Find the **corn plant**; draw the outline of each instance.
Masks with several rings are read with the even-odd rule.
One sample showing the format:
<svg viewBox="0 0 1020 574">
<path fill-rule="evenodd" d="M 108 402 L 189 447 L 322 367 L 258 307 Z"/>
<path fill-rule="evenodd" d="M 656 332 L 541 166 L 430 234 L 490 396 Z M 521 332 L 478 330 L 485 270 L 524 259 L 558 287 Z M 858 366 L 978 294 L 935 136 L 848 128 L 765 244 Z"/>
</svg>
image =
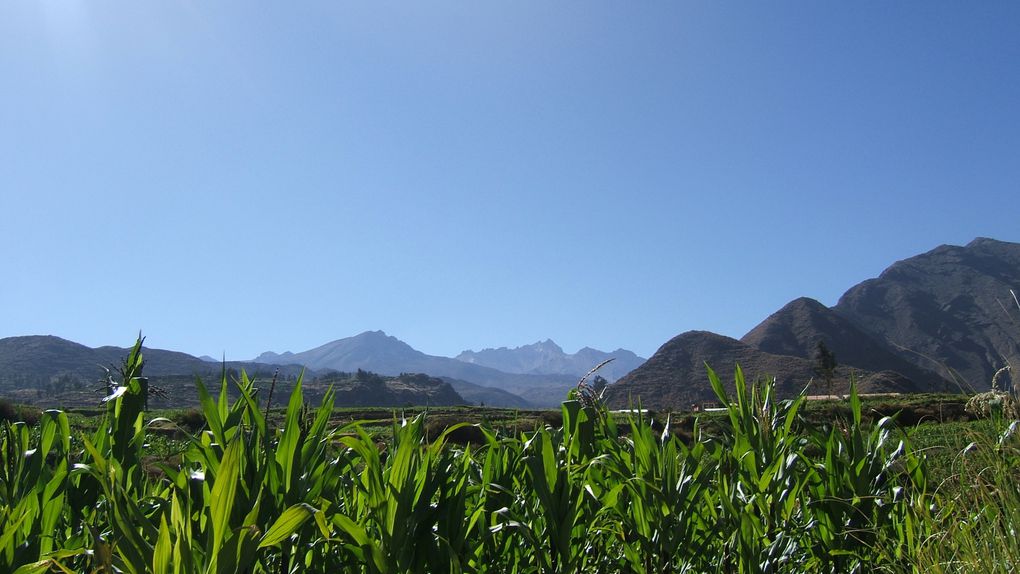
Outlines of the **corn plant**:
<svg viewBox="0 0 1020 574">
<path fill-rule="evenodd" d="M 713 517 L 728 534 L 722 546 L 724 558 L 720 561 L 720 568 L 742 572 L 769 572 L 801 569 L 806 558 L 801 542 L 810 526 L 804 514 L 805 492 L 808 475 L 801 462 L 800 453 L 806 445 L 806 440 L 795 424 L 803 398 L 780 402 L 774 396 L 774 383 L 747 385 L 739 366 L 735 372 L 736 397 L 730 400 L 715 372 L 709 369 L 709 376 L 713 389 L 726 406 L 730 425 L 729 432 L 708 446 L 718 465 L 718 472 L 712 495 Z"/>
<path fill-rule="evenodd" d="M 651 426 L 641 419 L 632 415 L 629 421 L 630 435 L 613 445 L 612 464 L 605 465 L 609 473 L 600 499 L 605 509 L 602 520 L 620 547 L 624 560 L 619 569 L 632 572 L 660 572 L 665 574 L 708 568 L 713 541 L 719 534 L 704 509 L 716 470 L 716 461 L 706 455 L 704 443 L 696 443 L 690 448 L 671 434 L 668 420 L 661 434 L 654 432 Z"/>
<path fill-rule="evenodd" d="M 522 441 L 518 460 L 523 467 L 513 481 L 515 496 L 509 506 L 496 511 L 501 518 L 492 530 L 518 540 L 503 546 L 512 558 L 513 569 L 546 573 L 580 571 L 586 563 L 599 536 L 595 524 L 598 502 L 589 485 L 596 447 L 596 422 L 599 416 L 592 407 L 582 408 L 579 402 L 571 400 L 563 404 L 564 425 L 561 429 L 541 428 Z"/>
<path fill-rule="evenodd" d="M 821 569 L 833 572 L 849 572 L 869 570 L 879 563 L 896 560 L 917 543 L 910 533 L 910 511 L 907 496 L 913 494 L 923 497 L 927 485 L 920 459 L 909 450 L 903 439 L 893 440 L 892 418 L 884 417 L 872 425 L 865 425 L 862 418 L 862 406 L 855 385 L 851 385 L 849 400 L 851 417 L 849 421 L 835 421 L 828 433 L 814 432 L 812 436 L 815 445 L 825 450 L 821 457 L 801 453 L 803 464 L 811 470 L 808 488 L 811 494 L 808 509 L 813 520 L 813 527 L 810 531 L 811 553 Z M 900 543 L 891 556 L 882 553 L 886 550 L 879 542 L 884 539 L 897 539 Z"/>
<path fill-rule="evenodd" d="M 394 426 L 393 439 L 385 461 L 373 440 L 361 428 L 355 428 L 356 434 L 341 437 L 339 441 L 359 459 L 356 469 L 359 474 L 338 513 L 332 515 L 331 520 L 346 541 L 346 545 L 367 573 L 464 571 L 460 558 L 465 553 L 465 542 L 480 523 L 468 520 L 474 512 L 467 494 L 468 484 L 463 466 L 471 459 L 466 455 L 458 462 L 456 453 L 444 449 L 446 432 L 430 445 L 424 444 L 424 417 L 420 415 L 411 421 L 404 420 Z"/>
<path fill-rule="evenodd" d="M 10 423 L 5 421 L 0 429 L 0 542 L 0 570 L 11 571 L 22 565 L 39 562 L 43 556 L 59 548 L 66 537 L 66 501 L 69 471 L 70 431 L 67 416 L 58 410 L 45 411 L 41 424 L 41 435 L 37 443 L 32 444 L 30 429 L 23 423 Z"/>
</svg>

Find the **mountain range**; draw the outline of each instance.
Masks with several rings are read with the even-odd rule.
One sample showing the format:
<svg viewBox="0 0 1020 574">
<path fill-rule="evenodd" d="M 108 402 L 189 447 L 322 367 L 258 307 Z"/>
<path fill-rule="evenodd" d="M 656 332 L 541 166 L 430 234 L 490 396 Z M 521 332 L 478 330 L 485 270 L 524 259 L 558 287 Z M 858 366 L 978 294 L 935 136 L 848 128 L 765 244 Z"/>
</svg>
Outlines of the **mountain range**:
<svg viewBox="0 0 1020 574">
<path fill-rule="evenodd" d="M 384 331 L 377 330 L 363 332 L 299 353 L 263 353 L 253 360 L 258 363 L 302 365 L 312 369 L 332 369 L 340 371 L 366 370 L 383 374 L 425 373 L 455 381 L 464 381 L 482 386 L 498 388 L 519 398 L 526 397 L 525 403 L 534 406 L 556 406 L 562 401 L 570 387 L 577 383 L 578 375 L 557 372 L 531 373 L 507 372 L 486 366 L 423 353 Z M 511 406 L 493 394 L 485 404 L 495 406 Z"/>
<path fill-rule="evenodd" d="M 298 353 L 264 353 L 252 361 L 221 362 L 173 351 L 145 348 L 146 375 L 159 381 L 164 388 L 173 389 L 172 405 L 190 404 L 194 377 L 217 381 L 223 369 L 268 379 L 278 371 L 282 380 L 293 381 L 303 371 L 308 381 L 330 378 L 330 373 L 353 373 L 363 371 L 383 375 L 385 386 L 388 399 L 377 393 L 374 399 L 387 404 L 420 404 L 482 404 L 490 406 L 516 408 L 545 407 L 558 405 L 581 376 L 575 373 L 589 370 L 605 354 L 590 348 L 576 355 L 579 362 L 586 352 L 593 359 L 590 365 L 578 366 L 573 373 L 559 365 L 547 372 L 533 363 L 532 373 L 505 372 L 486 366 L 451 358 L 428 355 L 381 331 L 369 331 Z M 85 404 L 93 400 L 105 367 L 114 371 L 129 349 L 113 346 L 92 348 L 54 336 L 25 336 L 0 339 L 0 395 L 39 405 Z M 370 388 L 356 378 L 344 379 L 345 388 L 337 390 L 338 401 L 342 399 L 350 406 L 365 406 L 353 398 L 356 389 Z M 452 398 L 435 390 L 435 381 L 440 381 L 458 397 Z M 434 379 L 428 385 L 408 374 L 427 374 Z M 633 353 L 620 350 L 616 354 L 633 363 Z"/>
<path fill-rule="evenodd" d="M 562 348 L 550 339 L 534 343 L 510 349 L 506 347 L 490 348 L 479 351 L 465 350 L 454 358 L 460 361 L 492 368 L 505 372 L 521 374 L 556 374 L 569 375 L 575 378 L 582 376 L 594 367 L 609 359 L 614 359 L 597 372 L 610 382 L 614 382 L 640 365 L 646 360 L 627 350 L 621 349 L 611 352 L 604 352 L 586 346 L 573 354 L 566 354 Z"/>
<path fill-rule="evenodd" d="M 279 364 L 248 362 L 213 362 L 183 353 L 143 347 L 146 374 L 154 388 L 159 388 L 164 395 L 152 397 L 152 405 L 159 407 L 188 407 L 197 405 L 195 377 L 203 379 L 208 386 L 216 386 L 225 368 L 233 377 L 243 370 L 251 377 L 262 380 L 265 386 L 277 375 L 279 393 L 288 393 L 300 374 L 304 374 L 306 399 L 314 401 L 321 397 L 330 385 L 335 389 L 337 407 L 482 404 L 518 408 L 535 407 L 533 403 L 509 392 L 457 379 L 403 373 L 393 376 L 382 376 L 357 367 L 346 372 L 329 369 L 309 369 L 297 364 Z M 0 339 L 0 397 L 42 406 L 87 406 L 96 404 L 106 391 L 103 381 L 108 369 L 116 379 L 116 371 L 130 349 L 111 346 L 92 348 L 54 336 L 25 336 Z"/>
<path fill-rule="evenodd" d="M 738 363 L 749 379 L 775 375 L 779 393 L 789 395 L 807 387 L 809 393 L 845 392 L 852 377 L 863 391 L 884 392 L 987 390 L 996 371 L 1019 360 L 1020 313 L 1011 289 L 1020 285 L 1020 245 L 981 237 L 962 247 L 946 245 L 893 264 L 878 276 L 851 287 L 832 308 L 806 297 L 792 301 L 737 340 L 702 331 L 685 332 L 663 345 L 650 359 L 607 389 L 609 404 L 622 407 L 638 401 L 653 408 L 686 408 L 692 404 L 715 399 L 704 373 L 706 364 L 716 369 L 722 381 L 731 381 L 733 369 Z M 820 341 L 834 353 L 839 364 L 830 390 L 815 370 L 815 352 Z"/>
<path fill-rule="evenodd" d="M 1010 289 L 1020 285 L 1020 245 L 980 237 L 963 247 L 946 245 L 893 264 L 876 277 L 849 288 L 832 308 L 807 297 L 795 299 L 754 327 L 739 340 L 704 331 L 684 332 L 662 345 L 647 361 L 623 349 L 608 353 L 587 348 L 570 355 L 549 339 L 520 347 L 465 351 L 456 358 L 428 355 L 383 332 L 373 330 L 296 353 L 264 353 L 252 361 L 223 363 L 172 351 L 146 348 L 146 374 L 183 384 L 197 375 L 216 379 L 223 368 L 266 377 L 279 369 L 281 377 L 290 382 L 305 368 L 313 381 L 337 372 L 373 371 L 389 378 L 400 402 L 409 400 L 399 389 L 428 380 L 415 400 L 457 402 L 449 393 L 458 394 L 464 402 L 513 407 L 557 405 L 584 372 L 609 357 L 616 358 L 599 373 L 612 381 L 605 395 L 610 405 L 624 407 L 635 402 L 656 409 L 683 409 L 713 399 L 704 365 L 713 367 L 724 381 L 732 381 L 732 369 L 739 363 L 749 380 L 774 375 L 780 394 L 845 392 L 853 379 L 863 391 L 880 392 L 986 390 L 996 371 L 1020 359 L 1020 306 Z M 80 397 L 102 372 L 101 367 L 116 366 L 128 351 L 121 347 L 91 348 L 50 335 L 0 338 L 0 391 L 4 396 L 56 405 L 70 388 Z M 814 357 L 820 342 L 834 353 L 839 365 L 830 378 L 821 376 Z M 417 373 L 428 374 L 426 380 L 408 376 Z"/>
</svg>

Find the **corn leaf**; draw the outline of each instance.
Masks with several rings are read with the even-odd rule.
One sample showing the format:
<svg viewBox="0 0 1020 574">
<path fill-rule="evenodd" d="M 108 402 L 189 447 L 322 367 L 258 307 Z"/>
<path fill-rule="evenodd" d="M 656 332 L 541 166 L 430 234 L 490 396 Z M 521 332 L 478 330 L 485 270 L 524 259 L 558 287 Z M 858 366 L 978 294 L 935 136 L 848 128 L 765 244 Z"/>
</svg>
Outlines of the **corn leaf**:
<svg viewBox="0 0 1020 574">
<path fill-rule="evenodd" d="M 276 545 L 285 540 L 297 532 L 300 528 L 316 511 L 314 508 L 307 504 L 302 503 L 293 506 L 289 508 L 281 514 L 265 534 L 259 545 L 260 548 Z"/>
</svg>

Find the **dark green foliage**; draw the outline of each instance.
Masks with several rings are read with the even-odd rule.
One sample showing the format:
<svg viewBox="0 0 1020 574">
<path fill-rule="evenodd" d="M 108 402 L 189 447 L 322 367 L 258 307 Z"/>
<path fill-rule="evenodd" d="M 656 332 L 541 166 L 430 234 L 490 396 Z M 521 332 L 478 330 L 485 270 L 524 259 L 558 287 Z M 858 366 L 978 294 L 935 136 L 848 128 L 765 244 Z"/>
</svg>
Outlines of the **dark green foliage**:
<svg viewBox="0 0 1020 574">
<path fill-rule="evenodd" d="M 41 413 L 38 409 L 21 405 L 16 405 L 5 399 L 0 399 L 0 422 L 6 421 L 11 422 L 22 422 L 30 426 L 36 425 L 40 419 Z"/>
<path fill-rule="evenodd" d="M 197 409 L 187 409 L 179 413 L 174 416 L 174 422 L 189 433 L 195 433 L 205 427 L 205 418 L 201 410 Z"/>
<path fill-rule="evenodd" d="M 16 422 L 17 418 L 17 411 L 14 405 L 8 401 L 0 398 L 0 421 L 7 421 Z"/>
<path fill-rule="evenodd" d="M 824 380 L 826 383 L 827 394 L 832 395 L 832 382 L 836 368 L 838 364 L 834 353 L 830 351 L 823 340 L 819 340 L 816 346 L 814 357 L 815 364 L 814 369 L 815 374 Z"/>
</svg>

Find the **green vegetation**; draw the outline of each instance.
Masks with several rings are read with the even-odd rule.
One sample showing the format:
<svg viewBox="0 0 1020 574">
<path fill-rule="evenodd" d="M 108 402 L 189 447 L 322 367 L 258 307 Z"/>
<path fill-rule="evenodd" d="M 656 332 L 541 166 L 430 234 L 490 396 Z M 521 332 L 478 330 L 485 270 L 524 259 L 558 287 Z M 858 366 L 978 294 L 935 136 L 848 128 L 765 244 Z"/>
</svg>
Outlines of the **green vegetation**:
<svg viewBox="0 0 1020 574">
<path fill-rule="evenodd" d="M 0 421 L 17 422 L 23 422 L 31 426 L 35 425 L 39 420 L 41 414 L 39 410 L 24 406 L 13 404 L 9 401 L 0 398 Z"/>
<path fill-rule="evenodd" d="M 832 383 L 834 376 L 835 370 L 838 365 L 834 352 L 830 351 L 822 339 L 817 342 L 814 358 L 815 362 L 814 371 L 817 376 L 821 377 L 826 384 L 826 392 L 830 397 L 833 393 Z"/>
<path fill-rule="evenodd" d="M 252 382 L 242 372 L 232 389 L 225 375 L 215 398 L 199 383 L 200 411 L 145 419 L 146 388 L 139 341 L 131 353 L 99 424 L 89 434 L 62 411 L 46 410 L 37 426 L 5 421 L 0 429 L 0 571 L 22 574 L 50 572 L 345 572 L 386 573 L 409 572 L 1010 572 L 1020 563 L 1020 495 L 1015 487 L 1020 458 L 1016 424 L 1001 416 L 974 423 L 920 424 L 906 438 L 889 417 L 868 417 L 868 407 L 853 393 L 836 422 L 817 422 L 806 400 L 778 401 L 770 384 L 747 385 L 737 369 L 735 398 L 726 397 L 716 374 L 709 376 L 727 411 L 680 431 L 670 418 L 656 423 L 643 414 L 613 415 L 587 394 L 565 402 L 557 420 L 513 432 L 506 424 L 433 424 L 430 413 L 392 421 L 383 441 L 359 421 L 334 426 L 333 391 L 326 390 L 318 409 L 306 406 L 301 381 L 296 381 L 278 421 L 269 421 Z"/>
</svg>

